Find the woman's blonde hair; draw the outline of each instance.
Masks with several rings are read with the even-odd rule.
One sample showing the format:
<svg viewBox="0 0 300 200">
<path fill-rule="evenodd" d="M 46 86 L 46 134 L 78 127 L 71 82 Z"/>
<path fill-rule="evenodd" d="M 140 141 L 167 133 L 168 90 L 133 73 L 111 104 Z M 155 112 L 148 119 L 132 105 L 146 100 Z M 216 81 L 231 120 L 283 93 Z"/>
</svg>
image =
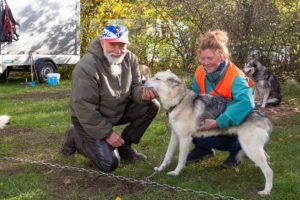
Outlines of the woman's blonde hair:
<svg viewBox="0 0 300 200">
<path fill-rule="evenodd" d="M 213 50 L 220 55 L 224 55 L 225 57 L 229 57 L 228 44 L 228 37 L 227 32 L 220 30 L 216 30 L 212 31 L 209 31 L 205 33 L 202 37 L 200 35 L 199 43 L 197 51 L 197 55 L 199 55 L 200 54 L 202 50 L 204 50 L 208 49 Z"/>
</svg>

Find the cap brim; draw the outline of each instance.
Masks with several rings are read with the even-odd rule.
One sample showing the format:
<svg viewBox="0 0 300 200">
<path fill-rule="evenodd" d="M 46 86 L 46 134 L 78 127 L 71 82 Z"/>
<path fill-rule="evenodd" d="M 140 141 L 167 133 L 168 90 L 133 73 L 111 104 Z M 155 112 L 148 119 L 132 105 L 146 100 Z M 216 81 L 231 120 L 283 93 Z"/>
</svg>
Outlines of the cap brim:
<svg viewBox="0 0 300 200">
<path fill-rule="evenodd" d="M 115 43 L 119 42 L 120 43 L 130 44 L 128 40 L 126 39 L 120 38 L 116 38 L 114 39 L 103 39 L 106 41 L 110 43 Z"/>
</svg>

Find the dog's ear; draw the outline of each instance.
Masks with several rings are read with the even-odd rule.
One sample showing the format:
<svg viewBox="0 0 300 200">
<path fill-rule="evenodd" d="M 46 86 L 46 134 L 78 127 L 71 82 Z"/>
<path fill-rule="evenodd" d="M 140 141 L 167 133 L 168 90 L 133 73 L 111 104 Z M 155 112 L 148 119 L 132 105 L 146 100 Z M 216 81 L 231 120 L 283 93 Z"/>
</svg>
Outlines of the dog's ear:
<svg viewBox="0 0 300 200">
<path fill-rule="evenodd" d="M 166 70 L 166 72 L 171 73 L 172 73 L 170 69 Z"/>
<path fill-rule="evenodd" d="M 146 70 L 146 76 L 147 78 L 151 78 L 151 71 L 149 67 L 147 67 Z"/>
</svg>

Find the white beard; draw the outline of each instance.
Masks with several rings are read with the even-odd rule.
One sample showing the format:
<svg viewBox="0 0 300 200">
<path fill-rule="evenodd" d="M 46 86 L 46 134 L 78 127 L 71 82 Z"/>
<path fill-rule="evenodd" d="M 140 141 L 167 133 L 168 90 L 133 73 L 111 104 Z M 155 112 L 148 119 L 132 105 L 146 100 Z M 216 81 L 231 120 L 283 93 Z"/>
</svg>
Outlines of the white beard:
<svg viewBox="0 0 300 200">
<path fill-rule="evenodd" d="M 111 73 L 114 77 L 117 77 L 121 75 L 121 70 L 122 72 L 121 68 L 121 64 L 112 64 L 110 65 Z"/>
<path fill-rule="evenodd" d="M 121 69 L 121 64 L 126 54 L 126 51 L 119 56 L 114 56 L 114 54 L 108 54 L 104 49 L 104 54 L 108 61 L 111 65 L 110 64 L 111 74 L 115 77 L 117 77 L 121 75 L 122 67 Z"/>
<path fill-rule="evenodd" d="M 121 64 L 126 54 L 126 51 L 120 55 L 117 56 L 113 54 L 114 53 L 108 54 L 104 49 L 103 53 L 104 51 L 104 55 L 107 59 L 110 64 Z"/>
</svg>

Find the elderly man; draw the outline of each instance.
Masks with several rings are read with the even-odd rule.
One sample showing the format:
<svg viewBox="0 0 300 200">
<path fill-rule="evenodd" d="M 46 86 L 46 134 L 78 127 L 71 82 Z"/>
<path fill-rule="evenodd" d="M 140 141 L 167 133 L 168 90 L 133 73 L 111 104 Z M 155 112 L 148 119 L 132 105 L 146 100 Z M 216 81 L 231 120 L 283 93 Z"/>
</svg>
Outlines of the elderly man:
<svg viewBox="0 0 300 200">
<path fill-rule="evenodd" d="M 91 43 L 88 51 L 79 62 L 76 66 L 72 74 L 72 90 L 70 103 L 70 107 L 72 124 L 67 133 L 67 138 L 60 152 L 67 156 L 74 154 L 76 151 L 89 159 L 98 167 L 104 171 L 112 171 L 118 167 L 119 161 L 116 149 L 118 149 L 121 159 L 129 161 L 146 160 L 146 156 L 136 151 L 132 146 L 133 143 L 137 144 L 154 118 L 157 114 L 160 106 L 156 101 L 152 101 L 157 95 L 157 93 L 143 86 L 141 82 L 137 59 L 135 55 L 127 49 L 128 42 L 128 31 L 125 26 L 116 24 L 106 26 L 101 36 L 96 37 Z M 112 128 L 116 125 L 121 125 L 128 124 L 124 129 L 120 137 Z"/>
</svg>

